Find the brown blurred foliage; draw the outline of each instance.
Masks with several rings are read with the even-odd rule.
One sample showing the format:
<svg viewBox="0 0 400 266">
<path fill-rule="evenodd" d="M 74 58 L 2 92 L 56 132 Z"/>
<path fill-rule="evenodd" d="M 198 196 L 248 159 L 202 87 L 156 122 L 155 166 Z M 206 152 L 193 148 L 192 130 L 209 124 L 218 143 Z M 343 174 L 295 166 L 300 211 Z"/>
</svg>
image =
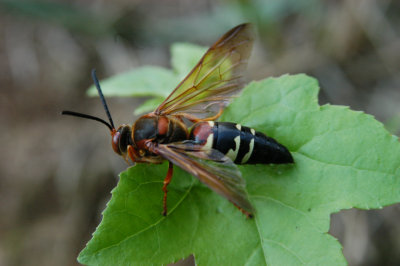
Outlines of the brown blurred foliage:
<svg viewBox="0 0 400 266">
<path fill-rule="evenodd" d="M 68 109 L 105 117 L 99 99 L 85 97 L 85 90 L 91 84 L 90 69 L 97 68 L 99 79 L 147 64 L 168 66 L 168 47 L 172 42 L 186 41 L 209 45 L 221 34 L 234 25 L 247 21 L 256 23 L 259 39 L 251 59 L 248 74 L 250 80 L 290 73 L 306 73 L 317 78 L 321 85 L 321 103 L 343 104 L 374 115 L 383 122 L 388 121 L 388 127 L 395 134 L 400 131 L 400 2 L 387 0 L 342 1 L 338 0 L 294 0 L 272 1 L 250 0 L 234 1 L 156 0 L 116 1 L 59 1 L 0 0 L 0 122 L 1 126 L 0 195 L 0 265 L 74 265 L 78 254 L 88 240 L 99 222 L 112 188 L 116 185 L 118 173 L 127 166 L 112 152 L 108 132 L 104 126 L 88 121 L 59 116 L 61 110 Z M 400 215 L 399 204 L 377 211 L 347 210 L 333 216 L 331 232 L 344 244 L 344 254 L 351 265 L 400 265 Z M 117 124 L 133 122 L 132 110 L 142 99 L 109 99 L 109 105 Z"/>
</svg>

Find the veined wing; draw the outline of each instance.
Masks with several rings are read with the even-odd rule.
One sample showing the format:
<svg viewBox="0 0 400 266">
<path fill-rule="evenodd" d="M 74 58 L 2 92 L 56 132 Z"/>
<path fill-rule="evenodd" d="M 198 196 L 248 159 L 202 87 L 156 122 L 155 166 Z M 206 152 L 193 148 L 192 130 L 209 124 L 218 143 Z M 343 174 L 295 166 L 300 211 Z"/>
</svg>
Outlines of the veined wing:
<svg viewBox="0 0 400 266">
<path fill-rule="evenodd" d="M 188 75 L 174 90 L 154 112 L 156 115 L 163 115 L 185 113 L 201 118 L 211 117 L 218 113 L 220 109 L 226 106 L 233 95 L 237 94 L 243 87 L 243 75 L 251 51 L 254 38 L 251 24 L 242 24 L 227 32 L 213 45 L 209 49 L 194 68 Z"/>
<path fill-rule="evenodd" d="M 239 207 L 249 213 L 253 212 L 253 208 L 247 198 L 247 195 L 245 189 L 245 181 L 242 177 L 240 172 L 237 167 L 232 161 L 217 150 L 205 151 L 201 149 L 204 148 L 200 145 L 194 145 L 189 141 L 169 144 L 159 144 L 155 146 L 153 151 L 196 177 L 214 191 L 226 198 Z"/>
</svg>

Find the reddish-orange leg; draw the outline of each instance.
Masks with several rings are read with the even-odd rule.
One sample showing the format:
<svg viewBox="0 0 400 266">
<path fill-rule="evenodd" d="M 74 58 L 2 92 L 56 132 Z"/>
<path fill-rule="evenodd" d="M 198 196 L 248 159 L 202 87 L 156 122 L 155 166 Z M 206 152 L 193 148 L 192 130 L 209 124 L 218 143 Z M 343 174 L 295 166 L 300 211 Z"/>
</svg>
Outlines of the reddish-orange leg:
<svg viewBox="0 0 400 266">
<path fill-rule="evenodd" d="M 135 150 L 132 146 L 133 145 L 128 145 L 127 150 L 128 155 L 132 161 L 133 162 L 135 162 L 137 157 Z"/>
<path fill-rule="evenodd" d="M 173 165 L 170 161 L 169 164 L 169 166 L 167 174 L 165 179 L 164 180 L 164 184 L 162 190 L 164 191 L 163 206 L 163 213 L 162 213 L 165 217 L 167 214 L 167 191 L 168 193 L 167 187 L 168 185 L 171 181 L 173 173 Z"/>
</svg>

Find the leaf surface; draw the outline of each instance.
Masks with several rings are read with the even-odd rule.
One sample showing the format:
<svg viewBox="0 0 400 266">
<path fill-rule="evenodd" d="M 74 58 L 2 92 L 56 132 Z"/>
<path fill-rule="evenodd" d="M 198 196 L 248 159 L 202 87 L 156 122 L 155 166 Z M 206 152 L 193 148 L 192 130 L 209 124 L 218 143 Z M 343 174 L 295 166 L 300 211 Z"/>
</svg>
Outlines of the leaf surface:
<svg viewBox="0 0 400 266">
<path fill-rule="evenodd" d="M 169 189 L 168 199 L 169 215 L 162 217 L 162 183 L 167 171 L 167 164 L 157 165 L 137 165 L 121 173 L 119 185 L 112 191 L 112 197 L 103 214 L 103 219 L 87 246 L 81 253 L 78 260 L 85 264 L 113 265 L 120 264 L 144 265 L 149 264 L 167 264 L 194 254 L 197 265 L 346 265 L 339 242 L 328 233 L 331 213 L 354 207 L 365 209 L 378 208 L 400 201 L 400 144 L 397 138 L 386 131 L 382 124 L 369 115 L 351 110 L 345 106 L 318 105 L 317 96 L 319 88 L 315 79 L 302 75 L 286 76 L 271 78 L 248 85 L 240 96 L 225 110 L 221 120 L 235 122 L 254 128 L 276 139 L 291 150 L 295 160 L 295 165 L 245 165 L 239 167 L 246 181 L 249 198 L 256 210 L 255 219 L 248 219 L 225 199 L 214 193 L 191 176 L 176 167 Z"/>
<path fill-rule="evenodd" d="M 100 82 L 102 89 L 104 96 L 117 96 L 121 97 L 134 96 L 158 96 L 167 97 L 170 91 L 178 82 L 176 75 L 170 70 L 154 66 L 147 66 L 139 68 L 120 74 L 116 75 L 107 79 L 104 79 Z M 97 91 L 93 84 L 88 90 L 88 96 L 98 96 Z"/>
</svg>

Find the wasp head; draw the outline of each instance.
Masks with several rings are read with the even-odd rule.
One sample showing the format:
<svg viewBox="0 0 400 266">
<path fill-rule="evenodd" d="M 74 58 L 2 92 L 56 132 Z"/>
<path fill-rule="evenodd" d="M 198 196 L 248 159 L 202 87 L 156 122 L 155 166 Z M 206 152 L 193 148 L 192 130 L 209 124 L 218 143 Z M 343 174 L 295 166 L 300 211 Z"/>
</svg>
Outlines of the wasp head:
<svg viewBox="0 0 400 266">
<path fill-rule="evenodd" d="M 132 136 L 132 131 L 130 126 L 126 125 L 121 125 L 118 129 L 114 129 L 111 131 L 112 141 L 112 147 L 114 151 L 115 152 L 120 155 L 124 157 L 126 157 L 127 150 L 129 145 L 133 145 Z"/>
</svg>

